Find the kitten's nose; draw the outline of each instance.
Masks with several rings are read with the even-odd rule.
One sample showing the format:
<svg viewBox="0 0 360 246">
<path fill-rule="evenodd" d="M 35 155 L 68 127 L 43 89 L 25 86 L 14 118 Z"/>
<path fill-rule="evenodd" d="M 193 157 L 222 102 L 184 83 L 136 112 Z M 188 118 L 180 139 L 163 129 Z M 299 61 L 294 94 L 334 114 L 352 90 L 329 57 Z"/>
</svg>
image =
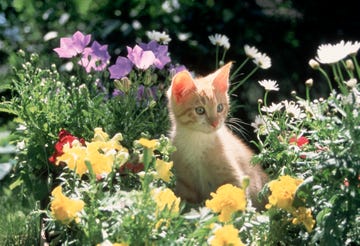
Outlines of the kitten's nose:
<svg viewBox="0 0 360 246">
<path fill-rule="evenodd" d="M 210 125 L 211 123 L 211 127 L 212 126 L 215 128 L 218 126 L 219 122 L 218 120 L 215 120 L 211 121 Z"/>
</svg>

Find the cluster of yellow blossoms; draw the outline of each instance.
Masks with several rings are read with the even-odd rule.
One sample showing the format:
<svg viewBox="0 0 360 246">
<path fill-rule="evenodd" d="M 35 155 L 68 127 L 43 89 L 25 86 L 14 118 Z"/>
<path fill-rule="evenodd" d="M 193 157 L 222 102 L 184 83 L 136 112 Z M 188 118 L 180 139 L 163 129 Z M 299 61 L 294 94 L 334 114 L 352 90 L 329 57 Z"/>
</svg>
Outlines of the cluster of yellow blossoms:
<svg viewBox="0 0 360 246">
<path fill-rule="evenodd" d="M 69 169 L 73 170 L 81 176 L 88 171 L 87 163 L 90 165 L 94 174 L 99 175 L 107 174 L 112 171 L 114 163 L 118 163 L 119 166 L 125 163 L 128 158 L 128 150 L 121 145 L 122 135 L 117 133 L 113 138 L 109 139 L 109 135 L 100 128 L 95 128 L 94 132 L 94 136 L 91 142 L 87 142 L 85 147 L 78 140 L 74 140 L 71 144 L 66 144 L 62 147 L 64 153 L 56 158 L 56 165 L 65 162 Z"/>
<path fill-rule="evenodd" d="M 244 189 L 235 186 L 230 184 L 226 184 L 221 186 L 217 189 L 215 193 L 210 194 L 212 198 L 205 202 L 206 207 L 210 209 L 214 212 L 219 214 L 218 220 L 221 222 L 227 223 L 231 221 L 233 214 L 239 211 L 245 211 L 247 202 L 245 193 Z M 218 228 L 214 231 L 214 235 L 209 240 L 211 246 L 230 245 L 234 245 L 239 246 L 244 245 L 241 241 L 238 234 L 238 230 L 231 224 L 227 224 L 222 227 Z"/>
<path fill-rule="evenodd" d="M 315 224 L 315 220 L 313 218 L 311 213 L 311 209 L 303 207 L 297 208 L 293 207 L 293 203 L 298 186 L 304 181 L 300 179 L 291 178 L 293 177 L 286 175 L 284 176 L 280 176 L 279 179 L 271 181 L 268 185 L 271 191 L 271 195 L 269 197 L 269 202 L 266 206 L 267 209 L 270 209 L 271 207 L 275 207 L 283 209 L 291 213 L 294 217 L 292 221 L 293 224 L 298 224 L 302 223 L 305 227 L 308 232 L 312 232 L 311 231 Z"/>
</svg>

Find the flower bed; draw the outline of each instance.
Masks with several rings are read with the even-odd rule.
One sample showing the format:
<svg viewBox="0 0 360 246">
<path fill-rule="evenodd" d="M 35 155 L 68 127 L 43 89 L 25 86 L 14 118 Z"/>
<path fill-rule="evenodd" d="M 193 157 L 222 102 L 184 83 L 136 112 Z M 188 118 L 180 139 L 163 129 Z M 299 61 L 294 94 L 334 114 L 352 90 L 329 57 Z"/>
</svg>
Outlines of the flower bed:
<svg viewBox="0 0 360 246">
<path fill-rule="evenodd" d="M 110 56 L 107 51 L 107 46 L 91 40 L 91 36 L 76 32 L 72 37 L 62 38 L 59 47 L 53 50 L 67 62 L 59 68 L 54 65 L 44 69 L 37 63 L 37 54 L 28 55 L 20 50 L 19 55 L 29 60 L 16 70 L 12 86 L 12 99 L 1 102 L 1 110 L 16 115 L 15 121 L 19 126 L 13 133 L 18 145 L 15 179 L 12 189 L 20 188 L 33 194 L 41 202 L 39 210 L 43 224 L 44 239 L 54 244 L 98 245 L 145 245 L 149 244 L 164 245 L 304 245 L 352 245 L 360 243 L 360 212 L 358 206 L 360 202 L 360 118 L 359 114 L 360 94 L 357 81 L 360 77 L 360 68 L 356 57 L 360 43 L 342 41 L 334 45 L 322 45 L 318 48 L 317 57 L 310 60 L 309 65 L 324 76 L 330 92 L 327 98 L 311 99 L 311 88 L 317 83 L 311 79 L 306 81 L 306 94 L 303 99 L 293 91 L 291 100 L 268 103 L 268 94 L 281 89 L 276 80 L 260 80 L 259 85 L 265 89 L 264 97 L 259 100 L 259 113 L 253 124 L 258 137 L 254 143 L 259 150 L 253 161 L 262 165 L 271 179 L 259 196 L 268 200 L 264 211 L 255 211 L 246 199 L 247 179 L 240 188 L 227 184 L 218 188 L 204 204 L 192 205 L 183 201 L 172 192 L 177 177 L 172 171 L 171 154 L 175 149 L 166 135 L 169 126 L 165 93 L 173 75 L 185 67 L 172 64 L 166 43 L 170 41 L 166 34 L 153 32 L 149 33 L 154 40 L 126 48 L 127 56 L 118 56 L 115 63 L 109 66 Z M 270 69 L 271 58 L 246 44 L 244 50 L 247 57 L 237 68 L 233 69 L 231 95 L 258 69 Z M 231 43 L 224 35 L 214 35 L 209 39 L 217 48 L 216 66 L 223 64 Z M 245 76 L 239 75 L 248 61 L 252 61 L 255 67 Z"/>
</svg>

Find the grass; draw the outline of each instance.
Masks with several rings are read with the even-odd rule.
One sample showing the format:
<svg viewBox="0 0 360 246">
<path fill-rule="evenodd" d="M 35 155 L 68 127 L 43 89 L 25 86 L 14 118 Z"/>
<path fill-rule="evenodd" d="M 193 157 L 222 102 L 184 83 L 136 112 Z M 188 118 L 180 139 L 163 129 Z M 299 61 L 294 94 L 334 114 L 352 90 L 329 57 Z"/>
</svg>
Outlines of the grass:
<svg viewBox="0 0 360 246">
<path fill-rule="evenodd" d="M 11 181 L 8 175 L 4 180 L 0 181 L 0 204 L 2 217 L 0 225 L 0 245 L 39 245 L 40 226 L 40 215 L 33 212 L 37 206 L 35 200 L 31 197 L 24 198 L 21 194 L 11 191 L 9 187 Z"/>
<path fill-rule="evenodd" d="M 0 229 L 0 245 L 12 245 L 10 246 L 19 245 L 39 245 L 40 221 L 40 215 L 34 212 L 37 207 L 35 200 L 33 197 L 26 196 L 17 190 L 11 190 L 9 185 L 14 181 L 11 177 L 11 173 L 9 173 L 0 180 L 0 206 L 1 210 Z M 8 144 L 8 140 L 9 132 L 2 128 L 0 131 L 0 144 L 1 148 L 0 159 L 0 165 L 8 165 L 14 162 L 13 157 L 13 153 L 14 149 Z"/>
</svg>

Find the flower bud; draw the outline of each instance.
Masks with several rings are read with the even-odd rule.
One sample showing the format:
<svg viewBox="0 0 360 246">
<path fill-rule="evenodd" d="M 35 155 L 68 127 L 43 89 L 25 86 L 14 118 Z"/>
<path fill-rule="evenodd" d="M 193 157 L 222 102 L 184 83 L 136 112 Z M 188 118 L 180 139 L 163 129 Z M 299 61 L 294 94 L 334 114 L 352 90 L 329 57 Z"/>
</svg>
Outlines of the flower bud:
<svg viewBox="0 0 360 246">
<path fill-rule="evenodd" d="M 261 105 L 263 104 L 263 100 L 262 99 L 258 99 L 258 104 Z"/>
<path fill-rule="evenodd" d="M 313 85 L 313 79 L 309 78 L 311 79 L 309 79 L 305 81 L 305 85 L 308 87 L 312 87 Z"/>
<path fill-rule="evenodd" d="M 320 65 L 316 60 L 312 59 L 309 61 L 309 64 L 311 68 L 316 70 L 320 68 Z"/>
<path fill-rule="evenodd" d="M 291 90 L 291 96 L 296 97 L 297 93 L 294 89 L 292 92 Z"/>
<path fill-rule="evenodd" d="M 346 68 L 351 71 L 354 71 L 354 65 L 352 60 L 351 59 L 347 59 L 346 62 Z"/>
</svg>

